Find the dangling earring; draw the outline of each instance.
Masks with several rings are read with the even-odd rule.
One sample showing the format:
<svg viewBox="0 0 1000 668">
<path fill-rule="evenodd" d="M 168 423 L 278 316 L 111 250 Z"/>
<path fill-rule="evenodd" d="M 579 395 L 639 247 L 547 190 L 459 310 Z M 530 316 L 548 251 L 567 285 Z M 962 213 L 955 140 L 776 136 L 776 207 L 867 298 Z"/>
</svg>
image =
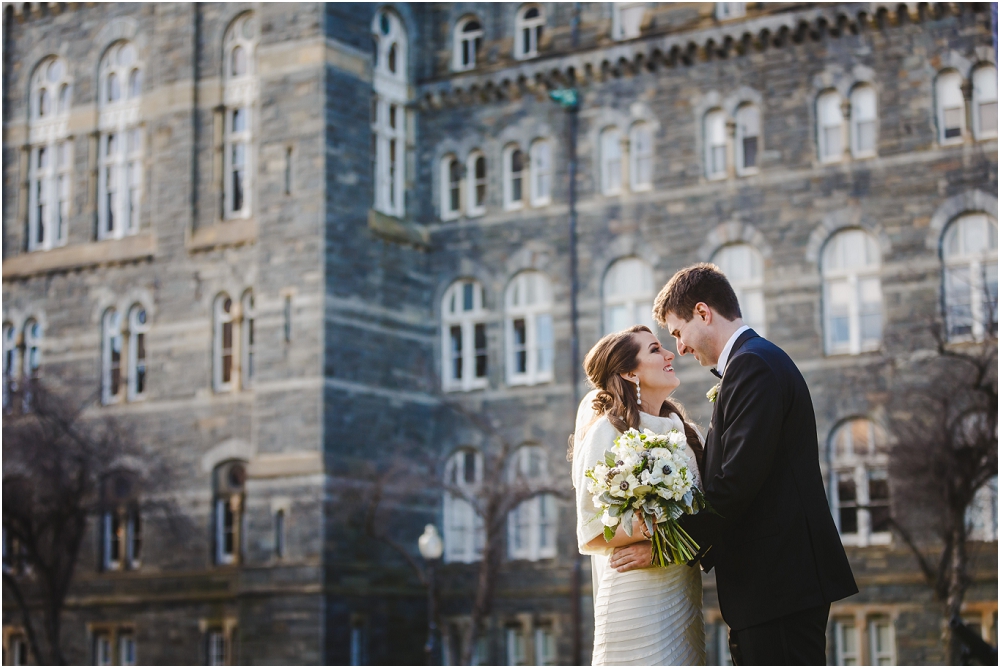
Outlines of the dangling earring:
<svg viewBox="0 0 1000 668">
<path fill-rule="evenodd" d="M 640 382 L 638 376 L 637 376 L 635 380 L 636 387 L 637 391 L 637 404 L 641 406 L 641 395 Z"/>
</svg>

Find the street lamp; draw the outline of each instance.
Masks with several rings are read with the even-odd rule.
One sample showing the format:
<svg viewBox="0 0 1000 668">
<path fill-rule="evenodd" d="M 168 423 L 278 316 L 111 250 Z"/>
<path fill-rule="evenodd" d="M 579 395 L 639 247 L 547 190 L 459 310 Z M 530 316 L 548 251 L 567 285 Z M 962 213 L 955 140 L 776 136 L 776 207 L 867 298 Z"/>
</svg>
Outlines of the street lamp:
<svg viewBox="0 0 1000 668">
<path fill-rule="evenodd" d="M 437 562 L 441 557 L 443 552 L 443 543 L 434 524 L 426 524 L 424 533 L 418 538 L 418 549 L 426 564 L 428 595 L 428 637 L 425 650 L 427 665 L 441 665 L 442 661 L 438 657 L 440 652 L 437 640 L 434 569 Z"/>
</svg>

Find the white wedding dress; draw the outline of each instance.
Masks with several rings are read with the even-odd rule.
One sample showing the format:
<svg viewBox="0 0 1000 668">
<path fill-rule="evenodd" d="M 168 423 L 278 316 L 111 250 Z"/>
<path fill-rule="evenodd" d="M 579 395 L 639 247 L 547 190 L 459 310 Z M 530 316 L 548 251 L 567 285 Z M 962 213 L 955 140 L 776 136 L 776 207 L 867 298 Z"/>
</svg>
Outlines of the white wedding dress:
<svg viewBox="0 0 1000 668">
<path fill-rule="evenodd" d="M 705 635 L 702 608 L 702 577 L 700 568 L 684 565 L 644 568 L 621 573 L 608 566 L 612 548 L 589 548 L 585 545 L 604 531 L 583 474 L 602 458 L 619 434 L 605 417 L 593 420 L 592 393 L 582 401 L 578 412 L 572 466 L 577 505 L 577 535 L 580 552 L 591 556 L 595 615 L 593 665 L 704 665 L 706 661 Z M 683 423 L 677 415 L 664 418 L 641 413 L 641 426 L 661 435 L 676 427 L 683 432 Z M 701 480 L 693 454 L 689 448 L 690 466 L 698 486 Z"/>
</svg>

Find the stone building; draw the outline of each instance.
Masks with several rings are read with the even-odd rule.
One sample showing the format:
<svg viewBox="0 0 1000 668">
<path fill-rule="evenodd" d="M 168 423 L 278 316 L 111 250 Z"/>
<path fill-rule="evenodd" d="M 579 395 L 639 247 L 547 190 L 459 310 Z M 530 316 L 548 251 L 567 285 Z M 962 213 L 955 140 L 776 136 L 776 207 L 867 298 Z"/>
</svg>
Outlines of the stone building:
<svg viewBox="0 0 1000 668">
<path fill-rule="evenodd" d="M 114 509 L 95 519 L 68 604 L 63 636 L 70 656 L 79 663 L 420 663 L 426 630 L 426 592 L 397 553 L 344 518 L 353 479 L 407 442 L 441 461 L 440 474 L 474 490 L 491 471 L 483 471 L 483 437 L 440 408 L 447 401 L 494 419 L 521 449 L 521 472 L 569 485 L 565 449 L 575 412 L 573 332 L 583 352 L 606 331 L 649 320 L 652 297 L 675 270 L 698 260 L 714 260 L 732 276 L 751 324 L 790 353 L 812 388 L 829 496 L 862 591 L 832 609 L 830 663 L 940 663 L 940 614 L 913 561 L 883 525 L 891 500 L 882 447 L 880 363 L 905 323 L 943 311 L 957 343 L 996 327 L 997 85 L 995 41 L 986 5 L 757 3 L 115 4 L 18 3 L 4 5 L 3 328 L 5 384 L 27 373 L 58 383 L 82 382 L 100 398 L 87 414 L 116 417 L 136 428 L 177 470 L 176 497 L 192 527 L 183 537 Z M 571 664 L 579 615 L 583 662 L 589 658 L 591 608 L 588 563 L 576 556 L 572 505 L 547 495 L 529 500 L 512 513 L 493 611 L 474 656 L 479 663 Z M 416 538 L 429 520 L 445 534 L 445 563 L 439 570 L 446 661 L 458 660 L 480 548 L 475 513 L 432 483 L 420 502 L 393 508 L 386 523 L 393 537 L 416 557 Z M 966 608 L 985 636 L 996 639 L 996 480 L 976 514 L 979 561 Z M 711 377 L 682 357 L 680 398 L 704 426 Z M 725 662 L 724 634 L 711 577 L 706 577 L 705 604 L 710 662 Z M 4 597 L 5 660 L 25 657 L 15 609 Z M 578 131 L 549 91 L 576 87 L 579 95 Z M 570 216 L 577 224 L 578 317 L 572 322 Z M 575 192 L 568 187 L 574 145 L 577 169 Z"/>
</svg>

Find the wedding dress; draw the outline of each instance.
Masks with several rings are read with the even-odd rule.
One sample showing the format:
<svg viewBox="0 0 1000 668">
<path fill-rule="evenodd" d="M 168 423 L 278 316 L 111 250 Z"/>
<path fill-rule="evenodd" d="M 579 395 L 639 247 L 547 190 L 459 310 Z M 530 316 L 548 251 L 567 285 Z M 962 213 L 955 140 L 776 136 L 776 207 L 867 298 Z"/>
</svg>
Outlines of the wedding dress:
<svg viewBox="0 0 1000 668">
<path fill-rule="evenodd" d="M 587 488 L 584 472 L 601 460 L 619 434 L 606 418 L 593 419 L 592 392 L 581 404 L 578 414 L 573 454 L 573 478 L 577 503 L 577 535 L 580 552 L 591 556 L 595 616 L 593 665 L 704 665 L 706 661 L 705 635 L 702 608 L 702 578 L 700 568 L 683 565 L 645 568 L 619 573 L 608 564 L 613 548 L 602 546 L 596 549 L 585 547 L 593 538 L 602 534 L 603 527 Z M 683 423 L 676 414 L 664 418 L 642 413 L 640 417 L 641 427 L 663 435 L 674 427 L 683 432 Z M 690 459 L 689 464 L 697 486 L 701 483 L 693 452 L 686 446 Z"/>
</svg>

